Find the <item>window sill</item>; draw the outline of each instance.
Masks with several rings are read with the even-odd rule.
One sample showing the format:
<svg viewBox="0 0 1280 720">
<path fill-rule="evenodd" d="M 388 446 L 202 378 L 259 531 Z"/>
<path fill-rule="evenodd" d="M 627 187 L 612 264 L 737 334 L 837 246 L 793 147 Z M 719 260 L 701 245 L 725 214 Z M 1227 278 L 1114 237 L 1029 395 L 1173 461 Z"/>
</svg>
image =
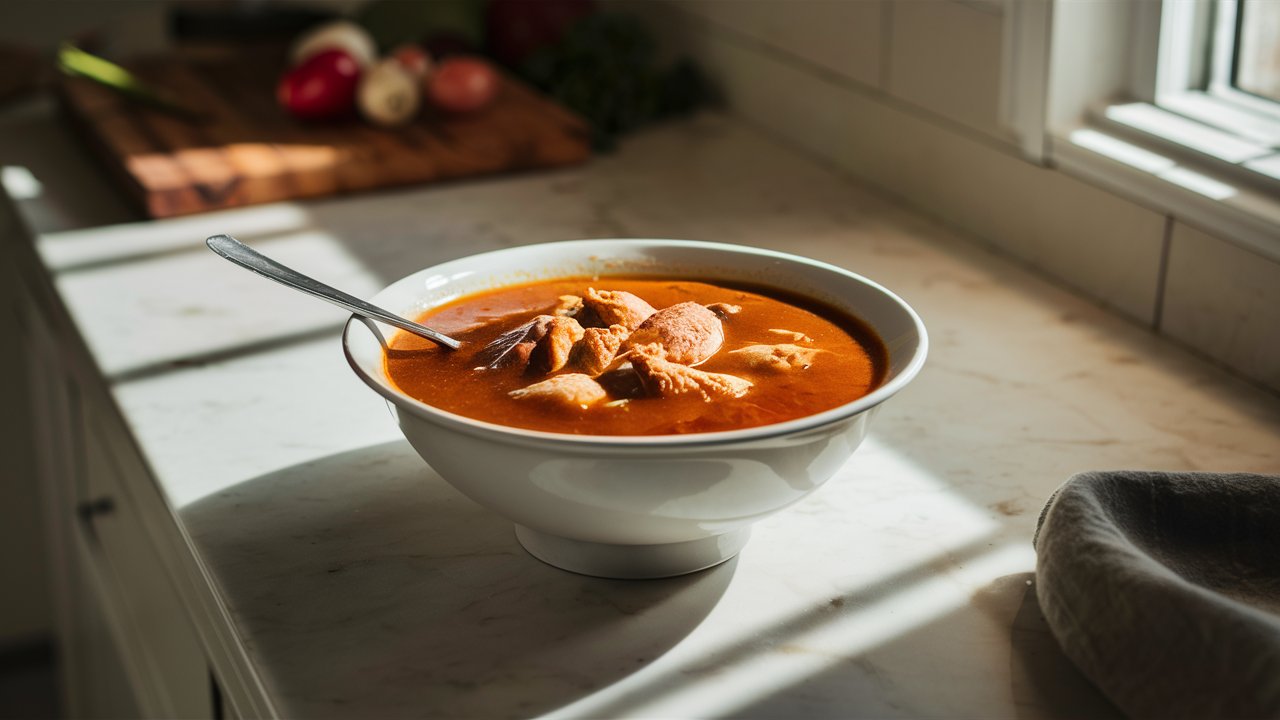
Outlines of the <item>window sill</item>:
<svg viewBox="0 0 1280 720">
<path fill-rule="evenodd" d="M 1280 262 L 1280 198 L 1275 194 L 1210 168 L 1208 164 L 1174 158 L 1128 140 L 1105 128 L 1088 126 L 1051 134 L 1049 141 L 1050 164 L 1062 171 L 1158 210 L 1224 239 L 1232 241 L 1269 259 Z"/>
</svg>

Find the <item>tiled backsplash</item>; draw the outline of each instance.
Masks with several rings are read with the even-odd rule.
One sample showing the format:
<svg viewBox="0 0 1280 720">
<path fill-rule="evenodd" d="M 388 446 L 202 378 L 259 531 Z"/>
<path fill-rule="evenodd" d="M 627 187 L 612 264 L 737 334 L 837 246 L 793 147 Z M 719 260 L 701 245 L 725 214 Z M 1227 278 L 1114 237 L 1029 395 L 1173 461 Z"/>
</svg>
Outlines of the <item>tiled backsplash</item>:
<svg viewBox="0 0 1280 720">
<path fill-rule="evenodd" d="M 998 121 L 1002 20 L 999 3 L 948 0 L 669 0 L 631 3 L 626 7 L 648 20 L 671 49 L 693 56 L 709 74 L 734 112 L 784 141 L 894 195 L 924 213 L 993 244 L 1085 294 L 1264 385 L 1280 392 L 1280 264 L 1194 229 L 1172 217 L 1065 174 L 1025 162 Z"/>
<path fill-rule="evenodd" d="M 889 29 L 886 91 L 898 98 L 989 135 L 1007 141 L 1012 141 L 998 121 L 1002 18 L 988 8 L 984 10 L 954 2 L 886 2 Z"/>
<path fill-rule="evenodd" d="M 885 14 L 881 2 L 851 2 L 847 0 L 805 0 L 803 11 L 779 11 L 779 0 L 683 0 L 679 5 L 698 16 L 709 19 L 732 31 L 770 47 L 782 48 L 818 68 L 838 74 L 872 87 L 880 82 L 884 47 L 882 40 Z"/>
<path fill-rule="evenodd" d="M 1280 294 L 1280 266 L 1249 251 L 1181 223 L 1174 223 L 1165 281 L 1163 306 L 1158 328 L 1160 332 L 1215 358 L 1247 376 L 1260 379 L 1273 388 L 1280 387 Z"/>
</svg>

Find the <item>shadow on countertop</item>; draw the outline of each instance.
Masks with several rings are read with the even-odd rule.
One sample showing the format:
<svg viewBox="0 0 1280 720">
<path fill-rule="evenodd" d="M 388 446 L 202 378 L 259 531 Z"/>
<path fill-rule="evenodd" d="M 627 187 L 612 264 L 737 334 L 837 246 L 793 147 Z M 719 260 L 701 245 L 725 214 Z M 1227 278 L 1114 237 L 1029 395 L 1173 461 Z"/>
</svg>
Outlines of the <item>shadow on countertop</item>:
<svg viewBox="0 0 1280 720">
<path fill-rule="evenodd" d="M 693 575 L 657 581 L 601 580 L 560 571 L 534 560 L 517 545 L 510 522 L 471 502 L 430 471 L 406 443 L 399 441 L 338 454 L 256 478 L 201 500 L 182 512 L 187 529 L 220 587 L 258 673 L 283 716 L 534 716 L 568 704 L 639 670 L 682 640 L 714 608 L 734 573 L 735 561 Z"/>
</svg>

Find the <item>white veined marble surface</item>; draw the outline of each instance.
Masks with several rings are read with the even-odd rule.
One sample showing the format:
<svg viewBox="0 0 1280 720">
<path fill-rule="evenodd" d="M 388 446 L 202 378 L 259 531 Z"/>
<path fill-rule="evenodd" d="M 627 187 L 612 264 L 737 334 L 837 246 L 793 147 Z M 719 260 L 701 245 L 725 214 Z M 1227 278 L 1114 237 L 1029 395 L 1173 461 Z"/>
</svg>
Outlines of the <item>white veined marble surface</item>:
<svg viewBox="0 0 1280 720">
<path fill-rule="evenodd" d="M 1116 713 L 1058 651 L 1034 603 L 1032 538 L 1037 512 L 1054 488 L 1076 471 L 1112 468 L 1280 472 L 1280 400 L 806 159 L 731 120 L 710 116 L 645 132 L 583 168 L 312 203 L 268 206 L 155 223 L 45 232 L 37 245 L 163 490 L 211 577 L 272 705 L 287 717 L 586 717 L 1098 717 Z M 760 245 L 819 258 L 862 273 L 900 294 L 920 312 L 932 337 L 930 363 L 912 385 L 882 409 L 869 439 L 839 475 L 809 499 L 760 524 L 739 559 L 703 573 L 662 581 L 609 581 L 562 573 L 523 554 L 508 525 L 446 486 L 403 442 L 385 405 L 350 373 L 339 351 L 341 312 L 245 273 L 204 250 L 203 237 L 227 231 L 296 267 L 359 295 L 437 261 L 516 244 L 586 237 L 674 237 Z M 37 227 L 66 227 L 55 195 L 22 203 Z"/>
</svg>

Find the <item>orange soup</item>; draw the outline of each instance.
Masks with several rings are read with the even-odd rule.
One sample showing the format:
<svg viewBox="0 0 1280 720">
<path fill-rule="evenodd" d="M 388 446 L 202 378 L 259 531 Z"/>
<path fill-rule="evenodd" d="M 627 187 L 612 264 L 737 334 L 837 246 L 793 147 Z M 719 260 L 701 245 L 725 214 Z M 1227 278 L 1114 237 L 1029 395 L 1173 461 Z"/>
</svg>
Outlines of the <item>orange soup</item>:
<svg viewBox="0 0 1280 720">
<path fill-rule="evenodd" d="M 387 374 L 400 391 L 423 402 L 452 413 L 496 424 L 551 432 L 594 435 L 667 435 L 732 430 L 782 422 L 831 409 L 866 395 L 882 383 L 888 358 L 883 344 L 864 323 L 833 308 L 771 288 L 703 281 L 611 277 L 558 279 L 511 286 L 464 297 L 425 313 L 417 320 L 464 342 L 462 349 L 451 351 L 403 331 L 393 339 L 386 358 Z"/>
</svg>

